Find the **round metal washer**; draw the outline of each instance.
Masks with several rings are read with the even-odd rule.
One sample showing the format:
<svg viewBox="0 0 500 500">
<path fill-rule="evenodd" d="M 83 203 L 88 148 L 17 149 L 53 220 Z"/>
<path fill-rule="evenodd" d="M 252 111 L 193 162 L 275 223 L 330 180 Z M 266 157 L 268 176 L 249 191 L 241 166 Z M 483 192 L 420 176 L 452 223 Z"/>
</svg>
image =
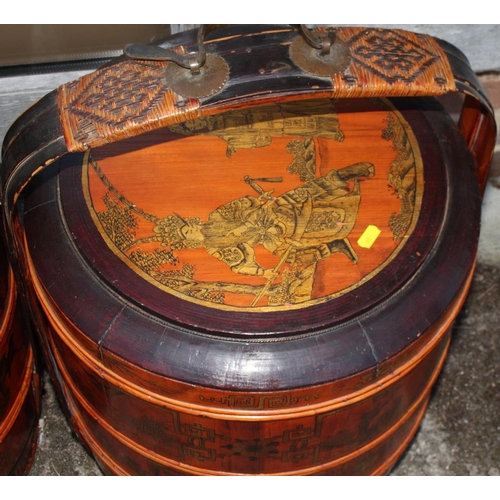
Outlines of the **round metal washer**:
<svg viewBox="0 0 500 500">
<path fill-rule="evenodd" d="M 349 65 L 351 59 L 349 47 L 341 40 L 337 38 L 331 47 L 329 54 L 321 55 L 320 50 L 312 47 L 304 40 L 302 36 L 297 36 L 290 46 L 290 57 L 296 65 L 308 73 L 319 76 L 333 76 L 344 71 Z"/>
<path fill-rule="evenodd" d="M 206 97 L 214 94 L 221 90 L 227 81 L 229 74 L 229 69 L 227 63 L 219 56 L 212 54 L 207 54 L 205 63 L 200 69 L 199 74 L 193 75 L 191 71 L 171 62 L 166 69 L 166 77 L 170 88 L 176 93 L 188 98 L 197 98 Z"/>
</svg>

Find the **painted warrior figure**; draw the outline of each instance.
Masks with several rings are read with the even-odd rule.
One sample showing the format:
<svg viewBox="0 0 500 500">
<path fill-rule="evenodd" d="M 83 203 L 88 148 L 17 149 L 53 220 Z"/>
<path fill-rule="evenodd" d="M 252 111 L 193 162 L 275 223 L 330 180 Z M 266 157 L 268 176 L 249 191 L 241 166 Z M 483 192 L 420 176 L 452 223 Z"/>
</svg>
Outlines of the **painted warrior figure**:
<svg viewBox="0 0 500 500">
<path fill-rule="evenodd" d="M 358 163 L 338 170 L 332 169 L 325 175 L 308 182 L 276 198 L 272 197 L 273 191 L 265 192 L 253 179 L 245 179 L 260 196 L 248 196 L 237 199 L 219 207 L 211 213 L 205 223 L 198 219 L 185 219 L 177 215 L 171 215 L 158 222 L 154 229 L 157 241 L 173 249 L 204 247 L 209 254 L 227 264 L 233 272 L 248 275 L 261 276 L 272 281 L 277 275 L 277 268 L 265 269 L 256 262 L 254 248 L 259 244 L 270 252 L 280 257 L 280 265 L 285 262 L 293 266 L 309 267 L 339 251 L 353 261 L 357 262 L 357 256 L 348 239 L 356 221 L 360 202 L 360 188 L 358 178 L 374 176 L 374 166 L 369 163 Z"/>
</svg>

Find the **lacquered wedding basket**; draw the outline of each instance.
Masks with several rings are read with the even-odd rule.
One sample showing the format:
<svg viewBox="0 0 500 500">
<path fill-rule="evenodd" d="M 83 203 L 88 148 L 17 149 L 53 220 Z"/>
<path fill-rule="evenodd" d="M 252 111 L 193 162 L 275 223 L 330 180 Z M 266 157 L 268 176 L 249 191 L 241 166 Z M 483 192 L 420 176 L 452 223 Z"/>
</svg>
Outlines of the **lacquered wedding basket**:
<svg viewBox="0 0 500 500">
<path fill-rule="evenodd" d="M 206 25 L 153 46 L 127 46 L 123 57 L 45 96 L 14 123 L 3 142 L 1 179 L 6 244 L 30 310 L 45 360 L 71 424 L 104 472 L 111 474 L 245 475 L 383 474 L 390 470 L 417 430 L 447 352 L 451 326 L 465 298 L 475 264 L 482 194 L 496 137 L 492 110 L 464 54 L 444 41 L 399 30 L 338 28 L 310 31 L 302 25 Z"/>
<path fill-rule="evenodd" d="M 39 369 L 37 361 L 37 354 L 26 310 L 18 292 L 14 276 L 10 267 L 4 247 L 0 243 L 0 476 L 28 474 L 34 457 L 38 432 L 38 421 L 40 413 L 40 392 Z"/>
</svg>

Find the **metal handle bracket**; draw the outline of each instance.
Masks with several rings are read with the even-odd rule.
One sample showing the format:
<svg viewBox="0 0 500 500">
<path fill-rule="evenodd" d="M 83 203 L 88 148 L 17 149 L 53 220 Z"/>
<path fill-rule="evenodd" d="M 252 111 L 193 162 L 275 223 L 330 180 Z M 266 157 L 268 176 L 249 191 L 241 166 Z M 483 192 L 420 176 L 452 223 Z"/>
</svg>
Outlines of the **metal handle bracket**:
<svg viewBox="0 0 500 500">
<path fill-rule="evenodd" d="M 177 93 L 188 98 L 198 98 L 210 96 L 220 91 L 227 81 L 229 74 L 229 69 L 223 58 L 214 54 L 207 54 L 204 40 L 207 34 L 222 25 L 205 25 L 201 24 L 197 33 L 197 50 L 182 55 L 172 50 L 151 45 L 129 44 L 124 49 L 124 53 L 132 59 L 151 60 L 170 62 L 166 70 L 166 76 L 169 82 L 169 86 Z M 332 76 L 345 70 L 349 64 L 350 60 L 349 49 L 346 44 L 336 37 L 336 32 L 332 30 L 321 32 L 310 31 L 305 25 L 292 25 L 299 27 L 300 34 L 292 43 L 290 47 L 290 56 L 294 63 L 306 72 L 320 76 Z"/>
</svg>

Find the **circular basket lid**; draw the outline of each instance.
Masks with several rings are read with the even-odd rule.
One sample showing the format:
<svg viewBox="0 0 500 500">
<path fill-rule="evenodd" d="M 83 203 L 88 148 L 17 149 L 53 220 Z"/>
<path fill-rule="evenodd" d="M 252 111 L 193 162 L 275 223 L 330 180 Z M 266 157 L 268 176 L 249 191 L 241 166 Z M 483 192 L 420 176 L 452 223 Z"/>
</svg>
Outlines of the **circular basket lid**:
<svg viewBox="0 0 500 500">
<path fill-rule="evenodd" d="M 217 316 L 217 330 L 235 331 L 234 317 L 242 313 L 255 316 L 299 314 L 312 307 L 318 312 L 323 305 L 357 290 L 381 273 L 397 258 L 417 226 L 423 197 L 423 164 L 418 144 L 405 119 L 388 102 L 365 103 L 324 101 L 277 104 L 256 109 L 235 111 L 174 126 L 161 135 L 147 136 L 131 150 L 116 155 L 114 147 L 103 148 L 88 155 L 83 162 L 83 190 L 91 218 L 106 247 L 141 279 L 175 298 L 190 304 L 191 312 L 186 324 L 209 327 L 205 318 Z M 337 310 L 327 307 L 336 318 L 353 314 L 352 305 Z M 157 311 L 173 320 L 171 309 L 167 308 Z M 128 283 L 121 283 L 120 292 L 128 296 Z M 308 326 L 295 324 L 294 329 Z"/>
<path fill-rule="evenodd" d="M 48 169 L 31 187 L 25 203 L 25 224 L 30 255 L 41 283 L 66 317 L 83 332 L 121 357 L 141 358 L 143 365 L 179 378 L 203 381 L 209 364 L 237 357 L 233 340 L 249 342 L 285 341 L 268 348 L 269 367 L 278 386 L 286 377 L 284 364 L 329 365 L 327 373 L 318 369 L 306 376 L 295 367 L 296 384 L 322 382 L 334 368 L 339 378 L 374 365 L 410 344 L 449 308 L 473 266 L 479 222 L 479 199 L 467 150 L 453 122 L 432 99 L 405 100 L 357 99 L 301 101 L 231 112 L 186 123 L 66 158 L 56 166 L 58 175 Z M 205 349 L 209 360 L 186 372 L 188 363 L 171 344 L 187 338 L 199 348 L 199 339 L 211 339 L 221 350 Z M 167 331 L 170 342 L 162 349 Z M 256 374 L 255 387 L 262 383 Z"/>
<path fill-rule="evenodd" d="M 437 150 L 425 157 L 422 149 L 439 148 L 438 144 L 421 144 L 423 111 L 402 112 L 387 100 L 325 100 L 277 104 L 255 109 L 236 111 L 183 124 L 114 145 L 99 148 L 84 156 L 80 169 L 61 173 L 61 206 L 80 253 L 91 263 L 95 273 L 121 295 L 165 319 L 214 334 L 267 335 L 290 335 L 307 332 L 353 318 L 395 293 L 417 272 L 435 245 L 446 212 L 447 172 Z"/>
</svg>

